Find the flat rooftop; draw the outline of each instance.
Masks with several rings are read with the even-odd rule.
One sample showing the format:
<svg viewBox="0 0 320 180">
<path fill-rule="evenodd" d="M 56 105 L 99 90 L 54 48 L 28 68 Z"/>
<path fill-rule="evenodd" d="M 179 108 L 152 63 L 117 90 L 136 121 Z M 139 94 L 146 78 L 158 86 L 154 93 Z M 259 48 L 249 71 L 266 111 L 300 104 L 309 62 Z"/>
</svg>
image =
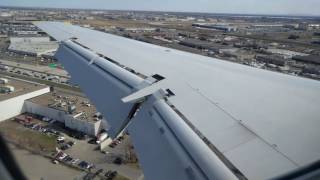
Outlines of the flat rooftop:
<svg viewBox="0 0 320 180">
<path fill-rule="evenodd" d="M 69 113 L 68 110 L 68 106 L 72 106 L 73 105 L 75 106 L 75 110 L 69 115 L 75 116 L 76 119 L 80 120 L 96 122 L 100 120 L 95 116 L 97 112 L 97 111 L 94 105 L 90 103 L 90 102 L 87 98 L 75 95 L 71 95 L 66 93 L 60 92 L 51 92 L 26 100 L 43 106 L 45 106 L 62 111 Z"/>
<path fill-rule="evenodd" d="M 11 37 L 10 40 L 10 45 L 8 49 L 12 51 L 22 52 L 36 54 L 42 54 L 54 51 L 56 51 L 58 47 L 58 43 L 54 41 L 50 41 L 50 38 L 48 37 Z"/>
<path fill-rule="evenodd" d="M 22 42 L 20 43 L 11 43 L 8 49 L 12 51 L 16 51 L 28 53 L 38 54 L 42 54 L 54 51 L 56 51 L 58 47 L 58 44 L 55 42 Z"/>
<path fill-rule="evenodd" d="M 0 87 L 7 86 L 12 86 L 16 89 L 13 92 L 9 93 L 0 93 L 0 101 L 2 101 L 15 97 L 33 92 L 44 88 L 47 87 L 47 86 L 36 83 L 31 82 L 19 79 L 9 77 L 5 76 L 0 76 L 0 78 L 3 78 L 8 79 L 8 83 L 4 84 L 0 84 Z"/>
</svg>

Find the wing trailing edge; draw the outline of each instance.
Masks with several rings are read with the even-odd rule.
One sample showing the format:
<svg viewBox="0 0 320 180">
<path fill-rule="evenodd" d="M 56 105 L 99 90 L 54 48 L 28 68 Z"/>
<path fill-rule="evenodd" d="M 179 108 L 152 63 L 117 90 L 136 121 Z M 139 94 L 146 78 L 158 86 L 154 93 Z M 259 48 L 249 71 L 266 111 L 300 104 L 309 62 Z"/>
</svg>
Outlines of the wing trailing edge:
<svg viewBox="0 0 320 180">
<path fill-rule="evenodd" d="M 143 78 L 106 58 L 102 57 L 90 50 L 71 40 L 66 40 L 61 42 L 58 50 L 56 54 L 57 59 L 63 64 L 72 77 L 73 81 L 76 82 L 104 116 L 109 126 L 108 132 L 111 137 L 115 137 L 122 131 L 128 131 L 133 139 L 133 143 L 145 175 L 146 179 L 236 179 L 235 175 L 179 115 L 169 101 L 169 96 L 174 93 L 169 90 L 158 89 L 146 90 L 158 81 L 156 77 Z"/>
</svg>

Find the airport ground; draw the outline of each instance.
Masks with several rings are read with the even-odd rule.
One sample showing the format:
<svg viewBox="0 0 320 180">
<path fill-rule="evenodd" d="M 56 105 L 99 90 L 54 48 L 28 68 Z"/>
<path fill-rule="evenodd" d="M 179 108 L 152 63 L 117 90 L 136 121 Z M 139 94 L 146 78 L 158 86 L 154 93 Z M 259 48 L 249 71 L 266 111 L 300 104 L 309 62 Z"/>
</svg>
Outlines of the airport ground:
<svg viewBox="0 0 320 180">
<path fill-rule="evenodd" d="M 10 147 L 15 158 L 23 172 L 28 179 L 37 180 L 51 180 L 62 179 L 60 180 L 75 179 L 80 178 L 80 176 L 84 173 L 80 171 L 75 169 L 64 166 L 58 165 L 53 164 L 49 159 L 39 155 L 18 147 L 10 143 Z"/>
<path fill-rule="evenodd" d="M 114 159 L 118 157 L 126 157 L 128 147 L 132 146 L 130 142 L 129 136 L 125 136 L 123 141 L 118 145 L 112 148 L 108 147 L 102 152 L 97 144 L 87 143 L 92 139 L 80 140 L 69 136 L 67 130 L 56 124 L 51 124 L 35 118 L 32 119 L 33 124 L 41 124 L 42 127 L 51 128 L 62 134 L 60 136 L 65 137 L 65 141 L 71 141 L 76 143 L 72 147 L 63 151 L 71 157 L 80 161 L 85 161 L 93 164 L 96 167 L 88 171 L 80 168 L 75 163 L 72 167 L 69 163 L 62 161 L 58 164 L 54 164 L 52 161 L 56 153 L 56 147 L 59 147 L 55 136 L 49 136 L 41 131 L 26 127 L 12 118 L 0 123 L 0 131 L 12 149 L 13 153 L 16 157 L 24 172 L 29 179 L 77 179 L 82 178 L 91 172 L 96 172 L 100 169 L 103 169 L 102 173 L 94 179 L 104 179 L 104 174 L 108 171 L 117 171 L 119 175 L 113 178 L 117 180 L 134 179 L 138 179 L 142 176 L 142 172 L 137 163 L 132 163 L 114 164 Z M 30 166 L 31 161 L 34 165 Z"/>
</svg>

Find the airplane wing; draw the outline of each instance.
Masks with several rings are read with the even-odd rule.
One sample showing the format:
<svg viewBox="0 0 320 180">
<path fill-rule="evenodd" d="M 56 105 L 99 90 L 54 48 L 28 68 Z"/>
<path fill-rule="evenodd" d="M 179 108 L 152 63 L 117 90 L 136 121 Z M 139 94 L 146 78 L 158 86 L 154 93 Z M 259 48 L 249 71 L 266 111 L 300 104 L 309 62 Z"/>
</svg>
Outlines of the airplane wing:
<svg viewBox="0 0 320 180">
<path fill-rule="evenodd" d="M 263 70 L 221 60 L 150 44 L 59 22 L 37 22 L 36 25 L 61 43 L 56 56 L 84 92 L 94 103 L 99 111 L 104 115 L 109 126 L 108 131 L 110 136 L 115 137 L 123 130 L 129 131 L 146 179 L 262 179 L 276 177 L 312 163 L 320 159 L 320 135 L 319 131 L 320 123 L 320 82 L 314 80 Z"/>
</svg>

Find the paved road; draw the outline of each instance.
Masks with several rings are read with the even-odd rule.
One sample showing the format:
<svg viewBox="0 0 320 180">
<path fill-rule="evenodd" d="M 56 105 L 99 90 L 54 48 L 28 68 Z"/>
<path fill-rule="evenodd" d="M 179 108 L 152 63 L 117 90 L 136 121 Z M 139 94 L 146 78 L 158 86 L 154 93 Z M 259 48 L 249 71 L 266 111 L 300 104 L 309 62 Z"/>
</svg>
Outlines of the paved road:
<svg viewBox="0 0 320 180">
<path fill-rule="evenodd" d="M 80 88 L 79 88 L 72 86 L 59 83 L 56 83 L 51 81 L 35 78 L 27 76 L 21 75 L 14 73 L 7 72 L 5 71 L 1 71 L 0 69 L 0 75 L 9 76 L 22 79 L 39 83 L 48 85 L 49 86 L 56 87 L 60 88 L 74 91 L 79 92 L 81 92 Z"/>
<path fill-rule="evenodd" d="M 55 68 L 51 68 L 47 66 L 39 65 L 34 65 L 22 63 L 19 63 L 12 61 L 0 59 L 1 64 L 8 65 L 6 66 L 14 67 L 18 68 L 32 71 L 36 72 L 49 74 L 52 75 L 57 75 L 61 77 L 70 78 L 70 77 L 67 72 L 67 71 L 61 69 Z"/>
</svg>

